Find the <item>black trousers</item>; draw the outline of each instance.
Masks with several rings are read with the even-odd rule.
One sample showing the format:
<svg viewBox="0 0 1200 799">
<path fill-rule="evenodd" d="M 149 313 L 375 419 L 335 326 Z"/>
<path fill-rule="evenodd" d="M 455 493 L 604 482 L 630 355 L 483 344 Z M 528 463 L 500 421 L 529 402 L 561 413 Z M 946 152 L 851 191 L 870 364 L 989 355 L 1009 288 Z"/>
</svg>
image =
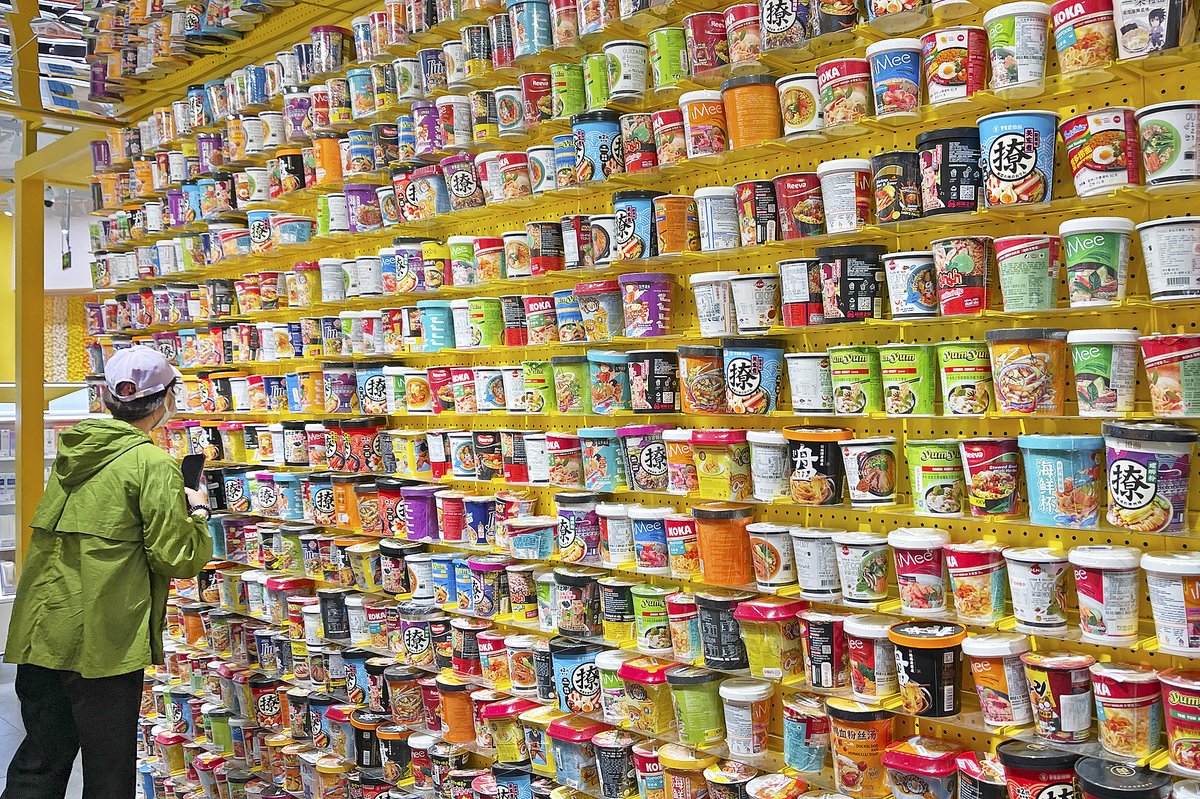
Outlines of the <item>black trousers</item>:
<svg viewBox="0 0 1200 799">
<path fill-rule="evenodd" d="M 83 799 L 134 799 L 136 777 L 137 727 L 143 679 L 143 671 L 96 679 L 86 679 L 74 672 L 53 670 L 21 663 L 17 668 L 15 686 L 26 734 L 10 764 L 5 789 L 0 799 L 63 799 L 77 754 L 81 751 L 84 782 Z"/>
</svg>

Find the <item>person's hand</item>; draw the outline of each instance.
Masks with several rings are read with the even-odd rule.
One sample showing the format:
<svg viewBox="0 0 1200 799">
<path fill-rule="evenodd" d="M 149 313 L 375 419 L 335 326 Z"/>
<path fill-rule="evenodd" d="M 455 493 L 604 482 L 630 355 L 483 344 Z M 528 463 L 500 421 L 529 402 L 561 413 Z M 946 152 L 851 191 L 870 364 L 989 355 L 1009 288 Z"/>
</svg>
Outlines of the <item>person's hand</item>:
<svg viewBox="0 0 1200 799">
<path fill-rule="evenodd" d="M 208 493 L 206 488 L 202 486 L 198 489 L 192 489 L 184 486 L 185 494 L 189 508 L 199 506 L 208 507 L 209 501 Z"/>
</svg>

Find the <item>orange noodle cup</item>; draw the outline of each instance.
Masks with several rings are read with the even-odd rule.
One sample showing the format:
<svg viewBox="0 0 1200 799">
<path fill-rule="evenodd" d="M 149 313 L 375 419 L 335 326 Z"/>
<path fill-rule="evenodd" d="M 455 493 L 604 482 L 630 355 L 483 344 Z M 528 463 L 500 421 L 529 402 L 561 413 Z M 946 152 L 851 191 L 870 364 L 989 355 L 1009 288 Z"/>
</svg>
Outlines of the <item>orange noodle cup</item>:
<svg viewBox="0 0 1200 799">
<path fill-rule="evenodd" d="M 969 660 L 969 665 L 985 722 L 989 726 L 1027 725 L 1033 721 L 1027 682 L 1020 656 L 1031 649 L 1026 635 L 1013 633 L 990 633 L 970 636 L 963 641 L 963 651 Z"/>
<path fill-rule="evenodd" d="M 990 329 L 986 335 L 990 353 L 998 413 L 1007 416 L 1062 416 L 1066 384 L 1066 330 L 1051 328 Z"/>
<path fill-rule="evenodd" d="M 837 791 L 853 796 L 880 797 L 888 795 L 885 771 L 881 761 L 883 751 L 893 740 L 895 734 L 893 716 L 890 711 L 844 698 L 834 697 L 826 700 L 826 711 L 829 718 L 831 743 L 833 754 L 834 785 Z"/>
</svg>

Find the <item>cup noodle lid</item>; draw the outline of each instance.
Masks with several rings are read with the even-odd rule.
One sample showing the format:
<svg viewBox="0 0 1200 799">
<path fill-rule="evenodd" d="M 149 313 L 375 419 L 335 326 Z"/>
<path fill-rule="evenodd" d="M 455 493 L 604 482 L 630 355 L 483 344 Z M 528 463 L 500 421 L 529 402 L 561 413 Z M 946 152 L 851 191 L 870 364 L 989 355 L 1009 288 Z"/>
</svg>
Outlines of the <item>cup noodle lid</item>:
<svg viewBox="0 0 1200 799">
<path fill-rule="evenodd" d="M 1020 655 L 1029 652 L 1031 648 L 1027 635 L 1012 633 L 990 633 L 970 636 L 963 640 L 962 647 L 963 653 L 971 657 L 1000 657 Z"/>
<path fill-rule="evenodd" d="M 1003 550 L 1004 557 L 1009 560 L 1027 563 L 1064 563 L 1068 561 L 1066 553 L 1058 551 L 1045 547 L 1010 547 Z"/>
<path fill-rule="evenodd" d="M 741 602 L 734 611 L 734 618 L 740 621 L 757 622 L 782 622 L 795 618 L 798 613 L 807 609 L 809 605 L 807 601 L 775 596 L 766 596 Z"/>
<path fill-rule="evenodd" d="M 791 536 L 795 538 L 809 540 L 831 540 L 834 535 L 848 532 L 844 530 L 836 528 L 812 527 L 795 527 L 791 529 Z"/>
<path fill-rule="evenodd" d="M 955 759 L 960 750 L 947 742 L 922 736 L 915 736 L 906 740 L 896 742 L 888 746 L 882 754 L 882 763 L 886 768 L 933 777 L 944 777 L 956 772 Z"/>
<path fill-rule="evenodd" d="M 1128 683 L 1152 683 L 1157 685 L 1159 672 L 1152 667 L 1140 664 L 1135 664 L 1111 662 L 1096 662 L 1090 668 L 1091 673 L 1096 677 L 1100 677 L 1117 682 Z"/>
<path fill-rule="evenodd" d="M 949 540 L 949 536 L 944 532 L 935 528 L 914 528 L 898 528 L 891 531 L 887 537 L 888 544 L 893 548 L 904 549 L 941 549 Z"/>
<path fill-rule="evenodd" d="M 742 702 L 746 703 L 765 700 L 771 697 L 774 692 L 774 684 L 766 681 L 746 678 L 732 678 L 721 683 L 719 687 L 719 694 L 721 698 L 732 702 Z"/>
<path fill-rule="evenodd" d="M 1087 568 L 1121 570 L 1134 570 L 1138 568 L 1141 556 L 1140 551 L 1134 548 L 1108 545 L 1090 545 L 1073 548 L 1068 554 L 1068 560 L 1073 565 Z"/>
<path fill-rule="evenodd" d="M 733 278 L 738 277 L 739 273 L 732 271 L 715 271 L 694 274 L 690 276 L 689 281 L 692 286 L 705 284 L 731 281 Z"/>
<path fill-rule="evenodd" d="M 1096 662 L 1094 657 L 1082 653 L 1066 652 L 1040 652 L 1028 652 L 1021 655 L 1021 660 L 1025 665 L 1046 670 L 1073 670 L 1089 668 Z"/>
<path fill-rule="evenodd" d="M 852 546 L 878 546 L 887 544 L 887 537 L 876 533 L 866 532 L 837 531 L 830 536 L 834 544 Z"/>
<path fill-rule="evenodd" d="M 1128 329 L 1098 329 L 1094 330 L 1077 330 L 1068 332 L 1067 343 L 1071 345 L 1102 344 L 1127 344 L 1132 345 L 1137 344 L 1140 336 L 1138 330 Z"/>
<path fill-rule="evenodd" d="M 983 18 L 984 27 L 988 26 L 992 20 L 1019 15 L 1035 15 L 1050 18 L 1051 10 L 1048 4 L 1037 2 L 1015 2 L 1003 4 L 988 11 Z"/>
<path fill-rule="evenodd" d="M 1200 575 L 1200 552 L 1150 552 L 1142 555 L 1140 565 L 1143 570 L 1172 575 L 1187 576 Z"/>
<path fill-rule="evenodd" d="M 865 51 L 865 58 L 870 59 L 877 54 L 901 51 L 910 51 L 914 50 L 920 52 L 922 48 L 922 44 L 920 40 L 915 38 L 893 38 L 876 42 L 868 46 Z"/>
<path fill-rule="evenodd" d="M 777 446 L 781 447 L 786 445 L 786 441 L 780 431 L 752 431 L 747 431 L 747 441 L 752 444 Z"/>
<path fill-rule="evenodd" d="M 847 158 L 845 159 L 836 159 L 823 162 L 816 167 L 816 173 L 820 178 L 837 172 L 848 171 L 865 171 L 869 172 L 871 168 L 869 159 L 857 159 Z"/>
<path fill-rule="evenodd" d="M 893 617 L 883 615 L 860 614 L 847 617 L 843 623 L 843 632 L 847 635 L 852 635 L 860 638 L 875 639 L 887 639 L 889 628 L 896 622 Z"/>
<path fill-rule="evenodd" d="M 1064 236 L 1084 233 L 1109 232 L 1132 234 L 1135 224 L 1132 220 L 1122 217 L 1086 217 L 1082 218 L 1067 220 L 1061 223 L 1059 229 L 1059 235 Z"/>
</svg>

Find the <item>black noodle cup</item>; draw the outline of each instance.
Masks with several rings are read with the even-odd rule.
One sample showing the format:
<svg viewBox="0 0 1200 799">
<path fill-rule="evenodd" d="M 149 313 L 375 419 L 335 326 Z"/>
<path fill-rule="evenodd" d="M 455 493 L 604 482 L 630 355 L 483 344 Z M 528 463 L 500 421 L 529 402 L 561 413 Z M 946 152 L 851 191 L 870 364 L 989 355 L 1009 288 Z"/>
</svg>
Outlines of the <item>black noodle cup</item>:
<svg viewBox="0 0 1200 799">
<path fill-rule="evenodd" d="M 838 442 L 844 440 L 852 435 L 851 431 L 839 428 L 793 426 L 784 428 L 782 432 L 787 443 L 791 470 L 789 493 L 793 502 L 805 505 L 828 505 L 839 504 L 842 500 L 845 481 L 845 467 Z"/>
<path fill-rule="evenodd" d="M 897 674 L 903 711 L 907 715 L 922 717 L 944 717 L 956 715 L 960 712 L 961 645 L 966 636 L 964 627 L 954 623 L 930 621 L 913 621 L 894 624 L 889 629 L 889 638 L 896 647 Z"/>
</svg>

